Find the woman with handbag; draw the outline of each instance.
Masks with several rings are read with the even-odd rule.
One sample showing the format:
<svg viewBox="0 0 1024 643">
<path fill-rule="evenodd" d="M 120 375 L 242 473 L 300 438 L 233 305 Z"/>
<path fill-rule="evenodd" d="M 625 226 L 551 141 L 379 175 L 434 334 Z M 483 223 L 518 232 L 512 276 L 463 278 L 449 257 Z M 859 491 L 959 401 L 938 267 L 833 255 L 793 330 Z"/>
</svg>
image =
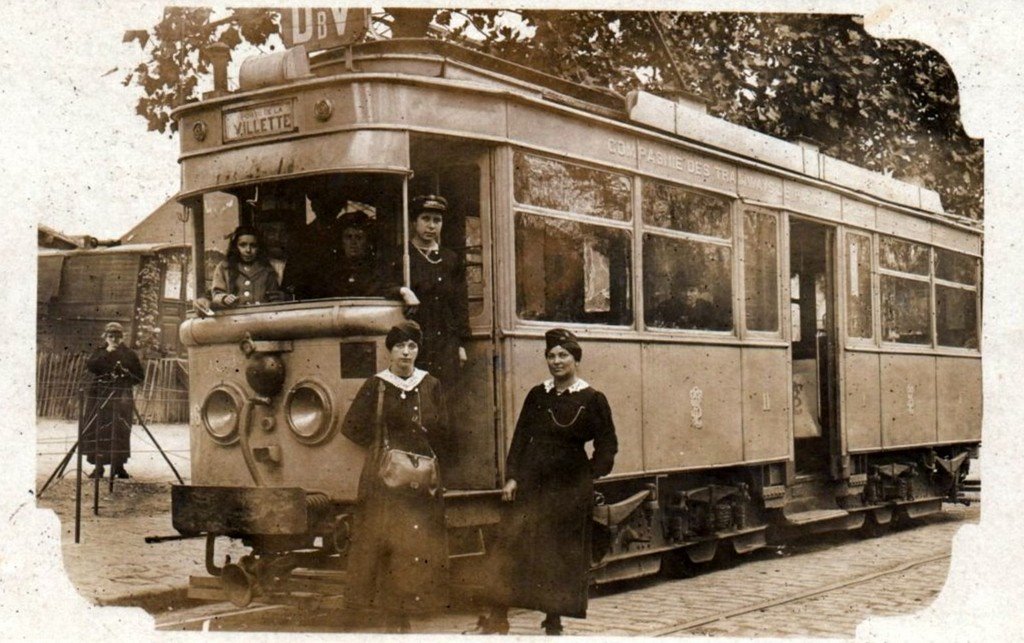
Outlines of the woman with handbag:
<svg viewBox="0 0 1024 643">
<path fill-rule="evenodd" d="M 438 608 L 447 605 L 447 555 L 443 497 L 439 467 L 431 443 L 442 440 L 447 430 L 447 411 L 438 379 L 414 366 L 423 335 L 417 322 L 407 321 L 392 327 L 384 341 L 390 353 L 389 367 L 369 379 L 361 386 L 344 420 L 341 433 L 368 450 L 360 478 L 351 547 L 348 554 L 346 602 L 355 609 L 383 613 L 386 632 L 409 632 L 409 614 Z"/>
<path fill-rule="evenodd" d="M 588 597 L 593 480 L 611 472 L 618 446 L 611 410 L 606 397 L 578 376 L 577 369 L 583 353 L 575 335 L 566 329 L 553 329 L 546 333 L 545 359 L 552 378 L 532 388 L 525 398 L 506 461 L 506 483 L 502 490 L 502 500 L 508 503 L 501 525 L 501 538 L 495 553 L 498 572 L 494 582 L 495 604 L 489 617 L 480 618 L 482 633 L 508 633 L 507 615 L 508 605 L 546 612 L 542 625 L 549 636 L 562 633 L 561 615 L 585 618 Z M 588 457 L 584 444 L 593 442 L 593 456 Z"/>
</svg>

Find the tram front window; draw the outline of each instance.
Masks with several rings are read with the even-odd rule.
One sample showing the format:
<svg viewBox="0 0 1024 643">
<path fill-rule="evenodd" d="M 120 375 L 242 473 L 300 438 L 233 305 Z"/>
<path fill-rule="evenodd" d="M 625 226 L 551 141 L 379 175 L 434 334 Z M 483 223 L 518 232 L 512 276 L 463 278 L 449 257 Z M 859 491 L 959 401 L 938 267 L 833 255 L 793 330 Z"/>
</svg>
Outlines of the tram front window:
<svg viewBox="0 0 1024 643">
<path fill-rule="evenodd" d="M 342 297 L 386 297 L 396 295 L 401 282 L 402 222 L 401 179 L 392 175 L 360 173 L 356 174 L 335 174 L 284 181 L 269 182 L 204 195 L 207 291 L 211 296 L 218 264 L 228 265 L 230 236 L 237 225 L 255 228 L 262 244 L 262 259 L 272 267 L 280 290 L 259 304 L 275 301 L 302 301 Z"/>
</svg>

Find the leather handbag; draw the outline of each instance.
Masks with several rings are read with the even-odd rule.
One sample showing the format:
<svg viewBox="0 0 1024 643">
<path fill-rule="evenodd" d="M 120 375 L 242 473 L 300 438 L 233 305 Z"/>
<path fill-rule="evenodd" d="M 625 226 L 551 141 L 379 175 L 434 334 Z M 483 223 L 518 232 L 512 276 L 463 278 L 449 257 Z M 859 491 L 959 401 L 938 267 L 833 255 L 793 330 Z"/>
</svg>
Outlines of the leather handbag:
<svg viewBox="0 0 1024 643">
<path fill-rule="evenodd" d="M 378 396 L 376 420 L 380 442 L 378 469 L 378 475 L 385 487 L 398 490 L 409 490 L 434 495 L 440 486 L 440 480 L 438 462 L 435 454 L 424 455 L 391 447 L 386 424 L 383 419 L 384 382 L 379 382 L 378 387 Z"/>
</svg>

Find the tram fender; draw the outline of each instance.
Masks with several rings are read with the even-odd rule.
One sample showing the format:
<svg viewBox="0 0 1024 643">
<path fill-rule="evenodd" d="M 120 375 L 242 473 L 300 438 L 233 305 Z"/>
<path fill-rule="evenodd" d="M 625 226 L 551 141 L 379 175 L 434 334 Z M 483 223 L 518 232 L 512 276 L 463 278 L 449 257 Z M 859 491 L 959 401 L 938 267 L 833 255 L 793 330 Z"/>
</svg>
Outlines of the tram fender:
<svg viewBox="0 0 1024 643">
<path fill-rule="evenodd" d="M 209 533 L 218 534 L 298 535 L 306 533 L 308 529 L 306 491 L 301 488 L 275 488 L 176 485 L 172 486 L 172 525 L 181 534 Z"/>
</svg>

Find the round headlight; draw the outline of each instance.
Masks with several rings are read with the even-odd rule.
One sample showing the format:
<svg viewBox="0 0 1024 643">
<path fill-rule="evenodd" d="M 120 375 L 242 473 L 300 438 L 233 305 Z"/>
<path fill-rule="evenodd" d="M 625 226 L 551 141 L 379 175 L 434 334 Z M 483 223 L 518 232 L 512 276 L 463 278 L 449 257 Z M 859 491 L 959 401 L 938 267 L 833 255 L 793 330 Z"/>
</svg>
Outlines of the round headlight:
<svg viewBox="0 0 1024 643">
<path fill-rule="evenodd" d="M 240 391 L 226 385 L 221 385 L 208 392 L 201 409 L 201 415 L 203 424 L 210 437 L 217 443 L 223 445 L 230 445 L 238 440 L 238 432 L 239 418 L 243 399 Z"/>
<path fill-rule="evenodd" d="M 285 417 L 292 432 L 300 442 L 310 445 L 318 444 L 328 437 L 333 423 L 333 411 L 331 399 L 325 388 L 313 381 L 306 380 L 298 383 L 288 392 L 285 401 Z"/>
</svg>

